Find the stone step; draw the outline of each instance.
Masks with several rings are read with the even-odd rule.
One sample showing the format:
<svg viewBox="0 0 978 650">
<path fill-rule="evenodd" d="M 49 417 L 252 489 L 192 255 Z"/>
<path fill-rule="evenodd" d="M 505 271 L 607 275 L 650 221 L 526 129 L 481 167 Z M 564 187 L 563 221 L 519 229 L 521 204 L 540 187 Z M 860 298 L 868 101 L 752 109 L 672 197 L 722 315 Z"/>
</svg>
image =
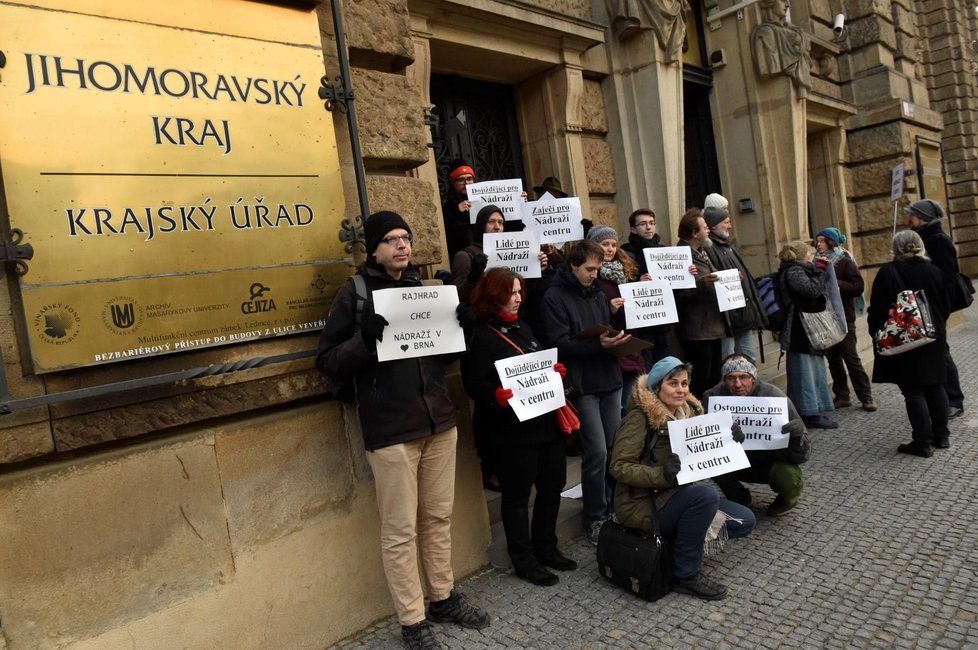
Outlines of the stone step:
<svg viewBox="0 0 978 650">
<path fill-rule="evenodd" d="M 493 567 L 502 570 L 510 570 L 512 566 L 506 548 L 505 534 L 500 516 L 500 493 L 486 490 L 485 492 L 491 527 L 491 542 L 488 550 L 489 560 Z M 556 529 L 560 546 L 582 535 L 583 531 L 581 521 L 582 503 L 580 499 L 572 499 L 562 498 Z M 570 456 L 567 460 L 567 479 L 565 490 L 580 483 L 581 456 Z M 530 503 L 532 516 L 532 506 L 536 491 L 531 491 Z"/>
</svg>

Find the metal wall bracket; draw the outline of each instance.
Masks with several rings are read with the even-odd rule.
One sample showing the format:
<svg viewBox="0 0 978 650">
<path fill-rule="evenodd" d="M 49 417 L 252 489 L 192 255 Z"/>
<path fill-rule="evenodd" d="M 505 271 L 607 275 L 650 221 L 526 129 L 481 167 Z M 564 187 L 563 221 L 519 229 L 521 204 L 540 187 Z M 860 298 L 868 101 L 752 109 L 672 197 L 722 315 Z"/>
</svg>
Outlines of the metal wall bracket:
<svg viewBox="0 0 978 650">
<path fill-rule="evenodd" d="M 12 265 L 14 273 L 19 276 L 26 275 L 29 269 L 28 264 L 23 260 L 32 260 L 34 252 L 31 243 L 22 243 L 24 234 L 22 230 L 15 228 L 11 230 L 11 237 L 9 241 L 3 241 L 0 247 L 0 262 Z"/>
<path fill-rule="evenodd" d="M 361 253 L 365 253 L 365 241 L 363 227 L 363 220 L 358 214 L 350 219 L 344 219 L 341 223 L 341 228 L 339 234 L 339 240 L 345 244 L 345 251 L 349 254 L 354 254 L 354 249 L 359 248 Z"/>
<path fill-rule="evenodd" d="M 326 101 L 324 105 L 327 111 L 333 111 L 334 105 L 342 114 L 347 114 L 349 109 L 348 102 L 352 102 L 355 98 L 353 88 L 347 89 L 342 76 L 336 76 L 334 79 L 336 85 L 330 84 L 328 75 L 321 78 L 321 86 L 318 90 L 319 99 Z"/>
</svg>

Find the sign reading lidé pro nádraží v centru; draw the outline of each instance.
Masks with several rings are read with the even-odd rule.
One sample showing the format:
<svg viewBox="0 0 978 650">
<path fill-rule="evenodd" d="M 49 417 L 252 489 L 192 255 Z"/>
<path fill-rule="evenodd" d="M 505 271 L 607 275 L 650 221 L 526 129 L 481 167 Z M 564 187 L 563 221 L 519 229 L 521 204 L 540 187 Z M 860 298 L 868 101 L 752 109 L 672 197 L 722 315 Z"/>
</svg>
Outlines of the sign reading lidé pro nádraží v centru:
<svg viewBox="0 0 978 650">
<path fill-rule="evenodd" d="M 681 458 L 681 469 L 677 476 L 677 482 L 682 485 L 724 474 L 751 466 L 741 445 L 733 441 L 731 429 L 732 419 L 730 412 L 722 411 L 684 419 L 667 422 L 671 449 Z"/>
<path fill-rule="evenodd" d="M 331 118 L 318 99 L 317 89 L 324 70 L 316 13 L 259 3 L 235 3 L 235 13 L 218 21 L 228 34 L 215 34 L 207 12 L 226 11 L 223 0 L 208 10 L 189 0 L 173 0 L 159 7 L 155 25 L 140 19 L 138 3 L 116 7 L 110 18 L 51 8 L 0 4 L 0 42 L 8 60 L 0 82 L 0 161 L 11 227 L 22 229 L 35 251 L 28 273 L 20 278 L 28 340 L 35 373 L 91 365 L 314 330 L 322 326 L 329 303 L 331 285 L 349 273 L 335 230 L 344 204 Z"/>
<path fill-rule="evenodd" d="M 505 267 L 520 275 L 524 278 L 540 278 L 542 274 L 539 254 L 540 250 L 537 233 L 531 230 L 525 230 L 520 232 L 488 233 L 483 234 L 483 245 L 487 260 L 486 268 Z"/>
</svg>

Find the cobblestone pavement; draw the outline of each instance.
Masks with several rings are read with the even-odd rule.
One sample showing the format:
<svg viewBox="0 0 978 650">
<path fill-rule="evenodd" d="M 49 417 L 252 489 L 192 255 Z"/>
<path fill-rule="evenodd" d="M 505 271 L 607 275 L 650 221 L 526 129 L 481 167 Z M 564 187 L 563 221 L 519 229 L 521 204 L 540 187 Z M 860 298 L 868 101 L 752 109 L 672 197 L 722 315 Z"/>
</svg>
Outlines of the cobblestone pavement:
<svg viewBox="0 0 978 650">
<path fill-rule="evenodd" d="M 813 458 L 804 466 L 806 486 L 799 508 L 782 518 L 767 518 L 763 511 L 772 494 L 766 486 L 751 486 L 759 525 L 748 539 L 729 541 L 723 553 L 704 561 L 704 573 L 729 585 L 727 599 L 708 603 L 674 593 L 655 603 L 644 602 L 610 584 L 597 574 L 594 549 L 580 537 L 564 549 L 582 565 L 576 572 L 562 574 L 557 587 L 538 587 L 493 568 L 460 583 L 465 594 L 492 614 L 492 625 L 481 632 L 435 624 L 437 637 L 449 648 L 643 648 L 655 645 L 672 648 L 978 648 L 978 543 L 978 305 L 968 309 L 966 322 L 951 332 L 950 341 L 966 396 L 964 416 L 951 420 L 951 448 L 926 459 L 896 454 L 896 446 L 911 439 L 902 399 L 895 386 L 873 386 L 881 410 L 871 414 L 854 407 L 835 413 L 840 429 L 813 432 Z M 396 620 L 391 618 L 338 645 L 342 648 L 404 648 Z"/>
</svg>

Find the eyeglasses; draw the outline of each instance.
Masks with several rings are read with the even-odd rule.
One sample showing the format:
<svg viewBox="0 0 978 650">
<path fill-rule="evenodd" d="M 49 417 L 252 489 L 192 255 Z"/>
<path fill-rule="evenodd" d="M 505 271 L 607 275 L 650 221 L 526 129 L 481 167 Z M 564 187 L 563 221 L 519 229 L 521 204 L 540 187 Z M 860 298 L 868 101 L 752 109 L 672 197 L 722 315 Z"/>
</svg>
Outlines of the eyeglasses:
<svg viewBox="0 0 978 650">
<path fill-rule="evenodd" d="M 644 221 L 636 222 L 635 227 L 638 228 L 654 227 L 656 224 L 656 220 L 648 220 Z"/>
<path fill-rule="evenodd" d="M 396 246 L 402 242 L 409 244 L 413 243 L 413 234 L 407 234 L 400 236 L 391 236 L 383 238 L 380 241 L 387 244 L 391 246 Z"/>
<path fill-rule="evenodd" d="M 464 175 L 458 177 L 454 179 L 453 183 L 470 183 L 475 181 L 474 176 L 468 175 Z"/>
</svg>

